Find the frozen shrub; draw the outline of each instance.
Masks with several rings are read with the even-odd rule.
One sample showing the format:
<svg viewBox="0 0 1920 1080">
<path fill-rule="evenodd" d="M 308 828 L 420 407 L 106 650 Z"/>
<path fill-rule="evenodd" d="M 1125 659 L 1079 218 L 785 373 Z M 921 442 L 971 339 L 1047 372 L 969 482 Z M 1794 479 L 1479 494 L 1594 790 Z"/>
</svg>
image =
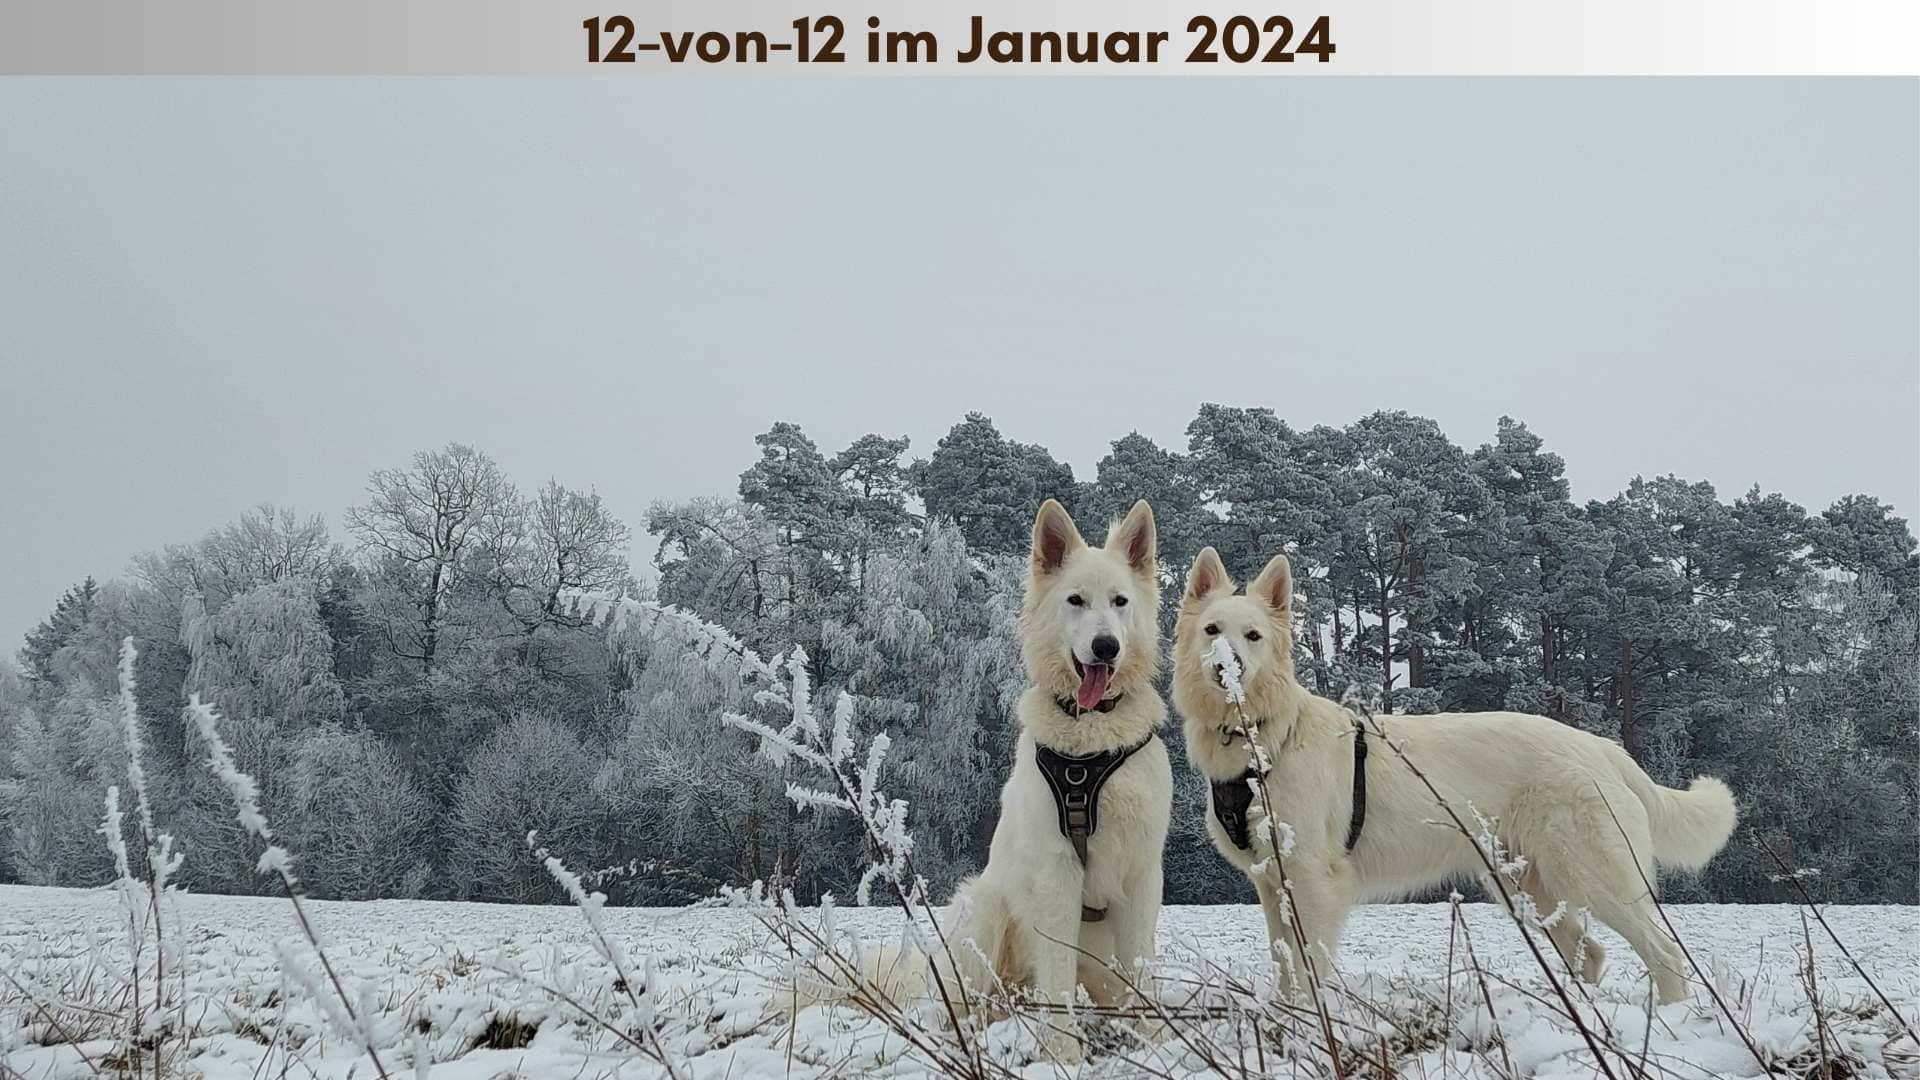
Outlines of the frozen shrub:
<svg viewBox="0 0 1920 1080">
<path fill-rule="evenodd" d="M 456 789 L 451 824 L 451 861 L 466 877 L 456 885 L 467 898 L 524 903 L 556 901 L 563 897 L 542 867 L 527 857 L 524 839 L 531 829 L 555 855 L 591 850 L 597 838 L 601 801 L 593 790 L 599 761 L 566 726 L 545 717 L 521 715 L 509 721 L 475 750 Z"/>
<path fill-rule="evenodd" d="M 287 796 L 297 849 L 303 854 L 305 882 L 315 895 L 328 898 L 359 899 L 410 895 L 418 880 L 410 880 L 426 857 L 426 829 L 431 819 L 431 806 L 392 748 L 368 733 L 322 728 L 301 737 L 293 754 Z"/>
</svg>

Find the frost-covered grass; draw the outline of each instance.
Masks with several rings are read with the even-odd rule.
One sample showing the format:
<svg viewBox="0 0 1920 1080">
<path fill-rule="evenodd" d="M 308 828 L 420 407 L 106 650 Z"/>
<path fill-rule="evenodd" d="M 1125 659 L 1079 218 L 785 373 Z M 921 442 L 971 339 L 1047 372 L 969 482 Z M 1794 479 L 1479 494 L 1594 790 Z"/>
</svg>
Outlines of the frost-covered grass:
<svg viewBox="0 0 1920 1080">
<path fill-rule="evenodd" d="M 456 1080 L 508 1077 L 650 1077 L 664 1072 L 606 1025 L 586 1019 L 554 990 L 620 1025 L 630 1017 L 628 999 L 577 909 L 404 901 L 309 903 L 305 906 L 342 978 L 371 1012 L 367 1020 L 390 1074 Z M 1626 946 L 1609 935 L 1611 967 L 1592 997 L 1615 1042 L 1645 1057 L 1647 1076 L 1920 1076 L 1920 1055 L 1817 926 L 1811 935 L 1820 1014 L 1811 1007 L 1803 965 L 1808 942 L 1794 906 L 1674 907 L 1672 917 L 1693 951 L 1722 971 L 1722 990 L 1766 1060 L 1757 1065 L 1705 995 L 1648 1013 L 1641 970 Z M 1593 1077 L 1599 1074 L 1584 1041 L 1565 1023 L 1505 912 L 1488 904 L 1462 907 L 1493 1008 L 1490 1015 L 1443 904 L 1362 907 L 1349 925 L 1334 1012 L 1348 1053 L 1347 1076 L 1379 1077 L 1381 1054 L 1397 1077 Z M 789 1049 L 784 1021 L 763 1014 L 785 950 L 758 920 L 740 909 L 607 909 L 599 917 L 631 964 L 652 966 L 657 1027 L 682 1076 L 698 1077 L 926 1075 L 930 1070 L 886 1025 L 841 1007 L 803 1011 Z M 367 1054 L 327 1019 L 325 1002 L 284 975 L 282 957 L 303 948 L 306 938 L 285 899 L 178 895 L 171 929 L 184 970 L 188 1040 L 168 1057 L 168 1074 L 211 1079 L 372 1076 Z M 0 985 L 0 1078 L 114 1075 L 120 1029 L 123 907 L 113 891 L 0 886 Z M 1081 1075 L 1331 1075 L 1324 1050 L 1228 1019 L 1200 1019 L 1186 983 L 1197 969 L 1224 966 L 1258 982 L 1247 960 L 1264 949 L 1263 919 L 1253 906 L 1166 908 L 1161 921 L 1162 999 L 1173 1021 L 1138 1044 L 1109 1017 L 1083 1023 L 1096 1048 Z M 1904 1015 L 1920 1016 L 1920 907 L 1826 908 L 1827 919 Z M 1033 1038 L 1017 1019 L 987 1030 L 989 1070 L 1036 1077 L 1073 1072 L 1035 1059 Z M 897 939 L 899 913 L 879 908 L 840 910 L 839 927 L 873 942 Z"/>
</svg>

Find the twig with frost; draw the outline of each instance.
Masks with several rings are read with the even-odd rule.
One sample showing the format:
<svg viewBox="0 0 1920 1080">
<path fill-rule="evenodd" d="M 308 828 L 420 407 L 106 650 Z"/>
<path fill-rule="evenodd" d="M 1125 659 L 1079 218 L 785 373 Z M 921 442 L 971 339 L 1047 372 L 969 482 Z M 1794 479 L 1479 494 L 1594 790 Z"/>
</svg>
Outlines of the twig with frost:
<svg viewBox="0 0 1920 1080">
<path fill-rule="evenodd" d="M 722 715 L 721 723 L 759 738 L 760 752 L 778 767 L 792 756 L 815 766 L 832 780 L 835 790 L 825 792 L 789 783 L 787 795 L 799 808 L 830 808 L 850 811 L 860 823 L 868 841 L 869 864 L 856 890 L 856 900 L 863 905 L 869 902 L 874 881 L 886 881 L 906 915 L 905 930 L 919 952 L 931 955 L 935 949 L 924 939 L 916 914 L 925 919 L 956 978 L 952 992 L 938 962 L 928 962 L 928 972 L 954 1031 L 968 1049 L 976 1076 L 981 1070 L 977 1046 L 963 1017 L 972 1013 L 970 993 L 928 895 L 926 881 L 913 867 L 914 840 L 906 822 L 909 805 L 903 800 L 887 798 L 879 786 L 879 774 L 891 741 L 883 731 L 875 734 L 859 767 L 855 768 L 856 748 L 851 729 L 855 702 L 844 690 L 836 699 L 831 732 L 823 732 L 815 716 L 805 650 L 797 645 L 787 656 L 766 667 L 773 681 L 756 695 L 758 703 L 787 711 L 788 723 L 779 729 L 736 712 Z"/>
<path fill-rule="evenodd" d="M 143 914 L 146 904 L 135 896 L 137 885 L 132 875 L 124 835 L 118 785 L 111 785 L 107 790 L 102 824 L 97 831 L 102 835 L 112 855 L 116 873 L 114 886 L 126 919 L 125 944 L 130 968 L 127 984 L 132 1006 L 127 1015 L 127 1030 L 123 1037 L 122 1053 L 136 1075 L 139 1071 L 140 1048 L 148 1019 L 142 996 L 142 964 L 147 926 Z"/>
<path fill-rule="evenodd" d="M 777 902 L 767 898 L 757 882 L 753 889 L 723 890 L 723 894 L 743 901 L 792 953 L 797 942 L 812 950 L 807 962 L 820 977 L 846 990 L 848 1003 L 879 1021 L 930 1062 L 938 1075 L 981 1077 L 994 1073 L 1006 1074 L 1006 1070 L 980 1059 L 970 1039 L 955 1052 L 943 1039 L 913 1018 L 903 1003 L 894 1000 L 880 984 L 870 979 L 855 957 L 850 957 L 839 950 L 833 931 L 830 900 L 822 904 L 828 912 L 816 926 L 801 917 L 790 891 L 783 891 Z M 798 978 L 793 992 L 798 995 Z"/>
<path fill-rule="evenodd" d="M 784 713 L 787 721 L 779 728 L 740 713 L 723 713 L 721 723 L 759 739 L 759 751 L 777 767 L 795 758 L 828 775 L 833 785 L 825 790 L 789 783 L 785 794 L 800 809 L 850 811 L 860 823 L 868 841 L 869 865 L 858 886 L 856 900 L 865 905 L 875 881 L 885 881 L 905 913 L 907 934 L 922 954 L 934 952 L 922 934 L 916 914 L 925 919 L 956 978 L 951 992 L 939 963 L 928 963 L 929 974 L 953 1030 L 966 1047 L 974 1076 L 983 1072 L 977 1044 L 963 1016 L 972 1015 L 971 996 L 927 893 L 925 879 L 913 868 L 913 837 L 906 823 L 908 808 L 906 801 L 886 798 L 879 785 L 879 773 L 891 743 L 884 732 L 874 735 L 858 768 L 852 726 L 854 702 L 844 691 L 835 701 L 831 730 L 823 730 L 814 711 L 807 654 L 799 647 L 768 662 L 725 630 L 684 611 L 658 603 L 577 593 L 569 595 L 570 606 L 617 635 L 637 635 L 654 641 L 684 641 L 686 650 L 713 670 L 758 683 L 754 703 Z M 831 965 L 860 982 L 859 966 L 838 962 Z M 778 918 L 793 918 L 782 910 Z"/>
<path fill-rule="evenodd" d="M 237 820 L 248 833 L 265 845 L 256 865 L 256 872 L 276 878 L 292 905 L 297 922 L 320 963 L 335 996 L 348 1030 L 366 1052 L 381 1080 L 391 1080 L 379 1056 L 370 1017 L 357 1008 L 323 946 L 303 904 L 291 854 L 276 842 L 269 823 L 259 807 L 259 787 L 252 777 L 238 767 L 230 749 L 219 732 L 217 711 L 192 693 L 187 712 L 207 747 L 209 768 L 226 789 L 235 806 Z M 306 982 L 310 977 L 297 965 L 289 974 Z"/>
<path fill-rule="evenodd" d="M 1594 787 L 1628 850 L 1635 868 L 1668 936 L 1679 950 L 1715 1005 L 1733 1028 L 1756 1063 L 1765 1063 L 1753 1038 L 1721 993 L 1714 979 L 1702 967 L 1678 931 L 1660 898 L 1654 883 L 1648 876 L 1640 855 L 1602 787 L 1596 782 Z M 1651 971 L 1652 962 L 1647 964 Z"/>
<path fill-rule="evenodd" d="M 1300 920 L 1284 862 L 1293 849 L 1295 839 L 1291 826 L 1279 822 L 1265 781 L 1273 766 L 1260 734 L 1259 719 L 1249 712 L 1238 656 L 1222 637 L 1215 637 L 1207 655 L 1219 673 L 1221 686 L 1241 725 L 1237 733 L 1242 740 L 1255 776 L 1249 781 L 1258 797 L 1262 814 L 1261 832 L 1267 840 L 1269 856 L 1255 863 L 1252 871 L 1263 876 L 1269 867 L 1279 879 L 1284 916 L 1294 937 L 1318 1016 L 1325 1047 L 1337 1080 L 1345 1080 L 1339 1042 L 1323 997 L 1320 976 L 1311 953 L 1313 947 Z"/>
<path fill-rule="evenodd" d="M 1488 1022 L 1493 1034 L 1491 1039 L 1499 1048 L 1506 1077 L 1517 1077 L 1504 1037 L 1499 1030 L 1497 1013 L 1492 1002 L 1487 976 L 1477 957 L 1464 916 L 1461 910 L 1462 895 L 1454 890 L 1449 896 L 1452 926 L 1458 930 L 1468 963 L 1475 976 L 1488 1016 Z M 1450 979 L 1448 993 L 1451 998 Z"/>
<path fill-rule="evenodd" d="M 1567 1015 L 1593 1054 L 1597 1068 L 1610 1080 L 1619 1080 L 1602 1051 L 1607 1042 L 1593 1032 L 1542 950 L 1533 931 L 1521 915 L 1496 859 L 1479 841 L 1475 834 L 1425 773 L 1408 756 L 1403 745 L 1389 737 L 1384 727 L 1363 702 L 1356 702 L 1351 698 L 1342 702 L 1423 786 L 1459 832 L 1473 848 L 1486 871 L 1485 877 L 1497 891 L 1504 907 L 1515 923 L 1530 954 L 1564 1008 Z"/>
<path fill-rule="evenodd" d="M 1806 909 L 1847 961 L 1854 972 L 1858 974 L 1907 1035 L 1908 1039 L 1920 1048 L 1920 1036 L 1868 973 L 1827 921 L 1804 884 L 1804 879 L 1819 874 L 1817 869 L 1795 869 L 1761 836 L 1755 833 L 1755 840 L 1781 872 L 1771 880 L 1790 884 Z"/>
<path fill-rule="evenodd" d="M 651 960 L 644 965 L 637 979 L 622 949 L 607 931 L 601 916 L 605 895 L 599 892 L 588 892 L 579 877 L 567 868 L 562 860 L 538 844 L 537 832 L 531 831 L 526 836 L 527 846 L 580 911 L 591 932 L 593 949 L 612 969 L 633 1008 L 636 1022 L 646 1036 L 646 1054 L 663 1067 L 672 1080 L 683 1080 L 682 1073 L 668 1054 L 655 1027 L 656 1012 L 653 997 L 654 983 Z"/>
<path fill-rule="evenodd" d="M 130 635 L 122 639 L 117 669 L 118 689 L 118 726 L 126 751 L 128 782 L 133 794 L 143 850 L 146 882 L 137 879 L 125 841 L 118 786 L 109 787 L 105 816 L 100 831 L 112 853 L 116 871 L 116 887 L 128 917 L 128 947 L 131 976 L 130 992 L 133 1008 L 127 1057 L 137 1061 L 141 1042 L 152 1035 L 155 1076 L 162 1072 L 164 1052 L 163 1026 L 157 1018 L 165 1007 L 166 977 L 173 946 L 166 933 L 163 912 L 171 895 L 171 879 L 182 861 L 172 850 L 172 835 L 156 830 L 144 764 L 144 744 L 137 702 L 136 664 L 138 652 Z M 154 999 L 151 1017 L 141 1001 L 142 957 L 149 931 L 153 940 Z M 179 965 L 180 1028 L 184 1038 L 186 998 L 184 963 Z"/>
</svg>

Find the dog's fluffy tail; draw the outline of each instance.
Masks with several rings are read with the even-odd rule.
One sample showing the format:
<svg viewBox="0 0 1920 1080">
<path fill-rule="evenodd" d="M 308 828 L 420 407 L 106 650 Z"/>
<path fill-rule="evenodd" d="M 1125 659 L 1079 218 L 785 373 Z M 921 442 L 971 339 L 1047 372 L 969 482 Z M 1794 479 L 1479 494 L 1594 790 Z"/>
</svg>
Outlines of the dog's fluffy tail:
<svg viewBox="0 0 1920 1080">
<path fill-rule="evenodd" d="M 845 971 L 817 969 L 786 985 L 777 988 L 769 997 L 766 1008 L 769 1015 L 788 1016 L 814 1006 L 845 1004 L 862 995 L 877 996 L 901 1006 L 909 1005 L 925 994 L 928 959 L 917 950 L 895 944 L 866 950 L 861 958 L 857 979 Z"/>
<path fill-rule="evenodd" d="M 1729 839 L 1738 819 L 1737 807 L 1729 788 L 1718 779 L 1703 776 L 1694 779 L 1686 791 L 1652 784 L 1653 797 L 1647 804 L 1654 859 L 1662 865 L 1689 870 L 1700 869 L 1719 852 Z"/>
</svg>

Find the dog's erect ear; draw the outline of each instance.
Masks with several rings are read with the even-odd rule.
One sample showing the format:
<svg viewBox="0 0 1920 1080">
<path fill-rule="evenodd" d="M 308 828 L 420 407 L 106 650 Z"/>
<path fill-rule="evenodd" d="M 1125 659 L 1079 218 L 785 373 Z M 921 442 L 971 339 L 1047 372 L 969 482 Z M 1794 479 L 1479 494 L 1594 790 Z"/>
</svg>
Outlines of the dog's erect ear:
<svg viewBox="0 0 1920 1080">
<path fill-rule="evenodd" d="M 1275 611 L 1285 613 L 1290 612 L 1293 595 L 1293 583 L 1289 561 L 1283 553 L 1273 557 L 1248 588 L 1248 595 L 1262 602 Z"/>
<path fill-rule="evenodd" d="M 1198 554 L 1188 574 L 1186 589 L 1186 599 L 1191 601 L 1204 599 L 1223 590 L 1231 592 L 1233 585 L 1217 552 L 1213 547 L 1208 546 Z"/>
<path fill-rule="evenodd" d="M 1049 498 L 1040 507 L 1035 520 L 1033 531 L 1031 565 L 1035 574 L 1047 574 L 1058 570 L 1070 553 L 1086 545 L 1067 510 L 1057 501 Z"/>
<path fill-rule="evenodd" d="M 1138 500 L 1120 523 L 1111 530 L 1105 547 L 1122 555 L 1136 575 L 1149 580 L 1157 577 L 1157 541 L 1155 521 L 1149 504 L 1144 500 Z"/>
</svg>

